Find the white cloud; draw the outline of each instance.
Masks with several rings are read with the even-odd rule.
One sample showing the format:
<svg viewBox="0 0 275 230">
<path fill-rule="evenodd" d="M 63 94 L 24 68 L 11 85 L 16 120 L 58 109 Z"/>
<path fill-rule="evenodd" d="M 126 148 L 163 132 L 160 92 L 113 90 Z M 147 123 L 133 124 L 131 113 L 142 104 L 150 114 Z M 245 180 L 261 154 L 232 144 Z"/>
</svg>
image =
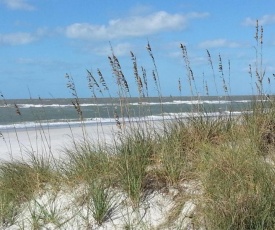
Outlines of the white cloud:
<svg viewBox="0 0 275 230">
<path fill-rule="evenodd" d="M 114 53 L 117 56 L 123 56 L 127 55 L 130 56 L 130 51 L 133 50 L 133 46 L 131 44 L 127 43 L 118 43 L 120 44 L 112 45 L 112 46 Z M 110 46 L 103 46 L 105 47 L 100 47 L 96 48 L 93 50 L 96 54 L 104 56 L 110 56 L 112 51 Z"/>
<path fill-rule="evenodd" d="M 236 48 L 242 46 L 238 43 L 229 41 L 225 39 L 216 39 L 212 40 L 207 40 L 202 42 L 198 45 L 200 49 L 201 48 L 218 48 L 223 47 L 232 48 Z"/>
<path fill-rule="evenodd" d="M 35 9 L 35 7 L 30 4 L 25 0 L 0 0 L 0 4 L 1 3 L 5 5 L 10 9 L 15 10 L 26 10 L 30 11 Z"/>
<path fill-rule="evenodd" d="M 258 20 L 259 25 L 263 25 L 275 23 L 275 14 L 271 15 L 264 15 L 262 18 L 258 19 Z M 254 26 L 256 25 L 256 21 L 257 19 L 252 19 L 251 17 L 247 17 L 243 22 L 242 24 L 246 26 Z"/>
<path fill-rule="evenodd" d="M 36 41 L 46 36 L 50 36 L 51 35 L 48 29 L 46 28 L 39 28 L 34 32 L 30 33 L 24 32 L 18 32 L 6 34 L 1 34 L 0 32 L 0 45 L 25 45 Z"/>
<path fill-rule="evenodd" d="M 82 39 L 110 39 L 126 37 L 132 37 L 145 36 L 151 34 L 157 33 L 162 31 L 175 30 L 179 30 L 184 28 L 188 25 L 189 20 L 197 18 L 203 18 L 209 15 L 206 13 L 193 13 L 185 15 L 179 14 L 170 14 L 164 11 L 160 11 L 146 16 L 134 16 L 129 18 L 110 20 L 107 25 L 97 25 L 86 23 L 76 23 L 69 26 L 65 29 L 65 33 L 67 37 L 71 38 Z"/>
<path fill-rule="evenodd" d="M 38 39 L 35 36 L 29 33 L 25 33 L 19 32 L 18 33 L 4 34 L 0 34 L 0 45 L 22 45 L 30 43 L 35 41 Z"/>
</svg>

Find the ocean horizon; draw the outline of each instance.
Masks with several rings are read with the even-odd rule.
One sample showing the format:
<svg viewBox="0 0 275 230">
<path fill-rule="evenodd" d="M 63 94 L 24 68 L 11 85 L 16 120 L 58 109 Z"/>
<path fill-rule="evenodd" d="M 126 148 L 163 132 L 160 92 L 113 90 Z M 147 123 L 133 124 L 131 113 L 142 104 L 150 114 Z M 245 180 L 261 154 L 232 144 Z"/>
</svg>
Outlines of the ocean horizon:
<svg viewBox="0 0 275 230">
<path fill-rule="evenodd" d="M 15 128 L 34 128 L 38 126 L 51 126 L 60 127 L 68 125 L 78 125 L 84 122 L 87 124 L 110 123 L 114 123 L 120 120 L 126 121 L 129 120 L 135 121 L 144 120 L 155 120 L 172 119 L 178 117 L 188 117 L 191 115 L 200 115 L 204 112 L 208 116 L 214 116 L 230 114 L 235 115 L 240 114 L 241 112 L 250 110 L 252 104 L 255 100 L 255 95 L 247 95 L 243 96 L 212 96 L 192 97 L 188 96 L 150 97 L 128 97 L 124 99 L 118 98 L 79 98 L 79 102 L 81 110 L 82 120 L 73 103 L 75 99 L 71 98 L 43 99 L 9 99 L 0 101 L 0 131 Z"/>
</svg>

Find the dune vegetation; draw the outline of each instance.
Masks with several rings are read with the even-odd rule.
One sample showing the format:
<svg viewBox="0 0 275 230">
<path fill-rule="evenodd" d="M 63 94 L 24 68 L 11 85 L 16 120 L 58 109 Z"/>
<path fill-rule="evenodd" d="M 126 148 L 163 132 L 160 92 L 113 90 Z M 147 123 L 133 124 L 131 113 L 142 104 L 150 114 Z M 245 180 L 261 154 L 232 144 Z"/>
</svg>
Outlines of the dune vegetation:
<svg viewBox="0 0 275 230">
<path fill-rule="evenodd" d="M 273 95 L 265 95 L 264 80 L 270 84 L 271 77 L 264 74 L 262 63 L 263 29 L 256 24 L 256 61 L 250 68 L 248 76 L 254 79 L 256 91 L 255 98 L 250 108 L 244 108 L 242 113 L 238 116 L 230 114 L 211 117 L 202 105 L 194 105 L 194 115 L 187 118 L 174 117 L 169 120 L 156 121 L 152 120 L 124 121 L 125 117 L 132 117 L 130 106 L 127 99 L 130 98 L 129 86 L 118 59 L 113 52 L 109 59 L 109 63 L 117 83 L 118 97 L 121 103 L 120 110 L 110 111 L 111 116 L 115 116 L 117 128 L 119 134 L 110 144 L 99 140 L 98 143 L 91 142 L 86 134 L 87 125 L 82 121 L 83 141 L 72 140 L 73 145 L 64 149 L 66 160 L 56 160 L 52 152 L 42 155 L 29 151 L 29 161 L 0 162 L 0 229 L 222 229 L 275 229 L 275 101 Z M 136 84 L 140 100 L 148 96 L 146 69 L 138 66 L 135 54 L 130 52 Z M 88 85 L 95 100 L 103 91 L 108 94 L 108 85 L 99 69 L 96 76 L 87 70 Z M 196 90 L 196 82 L 189 60 L 186 46 L 180 44 L 190 90 L 194 99 L 199 100 Z M 81 101 L 78 97 L 73 77 L 66 74 L 68 88 L 72 95 L 72 102 L 80 120 L 83 121 Z M 147 48 L 153 67 L 152 75 L 160 102 L 162 102 L 162 96 L 157 65 L 151 46 L 148 41 Z M 218 71 L 223 83 L 223 92 L 230 100 L 228 80 L 223 71 L 221 56 L 219 56 Z M 216 68 L 209 51 L 207 51 L 209 65 L 213 72 L 213 82 L 215 77 L 214 72 Z M 151 109 L 140 103 L 140 118 Z M 178 85 L 179 95 L 182 95 L 180 79 Z M 204 93 L 209 96 L 206 84 Z M 16 108 L 16 112 L 20 117 L 20 109 Z M 105 126 L 99 123 L 99 129 Z"/>
</svg>

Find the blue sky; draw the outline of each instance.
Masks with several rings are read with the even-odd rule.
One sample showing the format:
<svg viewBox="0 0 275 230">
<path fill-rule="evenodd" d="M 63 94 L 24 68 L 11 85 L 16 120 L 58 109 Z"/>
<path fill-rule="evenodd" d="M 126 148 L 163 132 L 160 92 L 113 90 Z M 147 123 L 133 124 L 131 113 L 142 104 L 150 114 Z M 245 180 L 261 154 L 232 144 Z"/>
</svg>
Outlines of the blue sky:
<svg viewBox="0 0 275 230">
<path fill-rule="evenodd" d="M 162 95 L 179 95 L 178 78 L 182 83 L 182 95 L 190 95 L 190 91 L 184 61 L 181 54 L 180 43 L 186 45 L 191 67 L 195 78 L 197 91 L 201 95 L 205 94 L 204 84 L 207 83 L 211 95 L 216 94 L 213 73 L 209 64 L 206 49 L 210 52 L 212 58 L 218 93 L 223 94 L 221 74 L 219 70 L 219 54 L 221 55 L 225 80 L 230 86 L 231 94 L 250 94 L 256 91 L 254 83 L 255 79 L 251 80 L 248 70 L 251 63 L 253 77 L 255 77 L 255 23 L 257 18 L 264 29 L 263 58 L 263 67 L 265 71 L 265 93 L 274 93 L 275 54 L 275 0 L 222 0 L 197 0 L 193 1 L 181 0 L 166 1 L 102 0 L 0 0 L 0 90 L 6 98 L 20 98 L 39 97 L 48 98 L 69 97 L 70 93 L 66 87 L 65 73 L 73 75 L 80 97 L 88 97 L 92 95 L 87 86 L 86 68 L 97 77 L 97 68 L 100 69 L 114 97 L 117 89 L 107 57 L 111 54 L 109 42 L 111 42 L 115 54 L 119 59 L 130 88 L 132 96 L 138 95 L 137 89 L 134 78 L 130 50 L 136 55 L 138 66 L 142 66 L 147 70 L 148 84 L 152 96 L 157 95 L 152 78 L 153 65 L 146 49 L 148 39 L 158 67 Z M 230 73 L 227 62 L 230 61 Z M 266 83 L 271 78 L 271 85 Z"/>
</svg>

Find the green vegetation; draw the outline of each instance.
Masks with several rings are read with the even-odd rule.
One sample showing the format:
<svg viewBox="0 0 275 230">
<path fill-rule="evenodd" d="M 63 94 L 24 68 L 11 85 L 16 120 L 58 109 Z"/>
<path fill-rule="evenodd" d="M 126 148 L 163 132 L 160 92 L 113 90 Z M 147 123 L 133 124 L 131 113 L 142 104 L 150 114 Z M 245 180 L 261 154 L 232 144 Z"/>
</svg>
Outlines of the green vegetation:
<svg viewBox="0 0 275 230">
<path fill-rule="evenodd" d="M 209 117 L 202 105 L 191 110 L 201 112 L 199 116 L 194 114 L 187 118 L 175 118 L 170 121 L 125 121 L 124 118 L 133 116 L 128 100 L 130 96 L 129 87 L 117 57 L 113 52 L 109 60 L 117 85 L 121 111 L 112 110 L 120 136 L 109 146 L 105 143 L 92 143 L 88 138 L 82 114 L 81 106 L 72 77 L 66 74 L 69 89 L 74 97 L 73 104 L 82 122 L 83 142 L 80 143 L 73 139 L 71 148 L 64 149 L 66 157 L 63 161 L 53 160 L 50 152 L 50 157 L 39 157 L 32 153 L 29 162 L 22 161 L 0 162 L 0 226 L 6 228 L 15 224 L 22 229 L 28 228 L 20 214 L 27 209 L 31 212 L 26 218 L 32 229 L 38 229 L 50 223 L 57 229 L 68 229 L 67 222 L 76 229 L 83 229 L 102 226 L 106 223 L 114 223 L 118 218 L 122 220 L 121 229 L 233 229 L 275 229 L 275 102 L 273 97 L 265 97 L 263 85 L 264 73 L 260 64 L 262 60 L 257 60 L 254 73 L 249 73 L 256 78 L 257 97 L 250 113 L 245 111 L 239 116 L 230 115 L 225 116 Z M 148 95 L 146 71 L 142 68 L 142 78 L 139 74 L 135 55 L 131 52 L 134 74 L 141 100 Z M 166 197 L 168 203 L 162 203 L 165 215 L 156 224 L 148 219 L 148 210 L 158 203 L 154 199 L 157 195 Z M 99 69 L 98 71 L 99 81 L 88 71 L 89 87 L 92 91 L 95 99 L 97 90 L 102 93 L 101 88 L 108 92 L 108 87 Z M 186 47 L 181 45 L 192 95 L 196 95 L 196 84 L 188 59 Z M 153 64 L 153 76 L 161 103 L 162 98 L 156 62 L 149 42 L 147 48 Z M 223 70 L 220 55 L 219 70 L 222 76 L 224 93 L 230 98 Z M 46 203 L 42 203 L 37 199 L 51 193 L 55 199 L 48 199 Z M 262 36 L 256 36 L 256 52 L 262 47 Z M 140 104 L 140 118 L 149 111 Z M 56 203 L 65 194 L 67 198 L 61 205 Z M 207 50 L 212 70 L 214 69 L 210 54 Z M 181 84 L 179 80 L 179 90 L 181 95 Z M 260 31 L 257 23 L 256 32 Z M 50 203 L 50 208 L 46 207 Z"/>
</svg>

